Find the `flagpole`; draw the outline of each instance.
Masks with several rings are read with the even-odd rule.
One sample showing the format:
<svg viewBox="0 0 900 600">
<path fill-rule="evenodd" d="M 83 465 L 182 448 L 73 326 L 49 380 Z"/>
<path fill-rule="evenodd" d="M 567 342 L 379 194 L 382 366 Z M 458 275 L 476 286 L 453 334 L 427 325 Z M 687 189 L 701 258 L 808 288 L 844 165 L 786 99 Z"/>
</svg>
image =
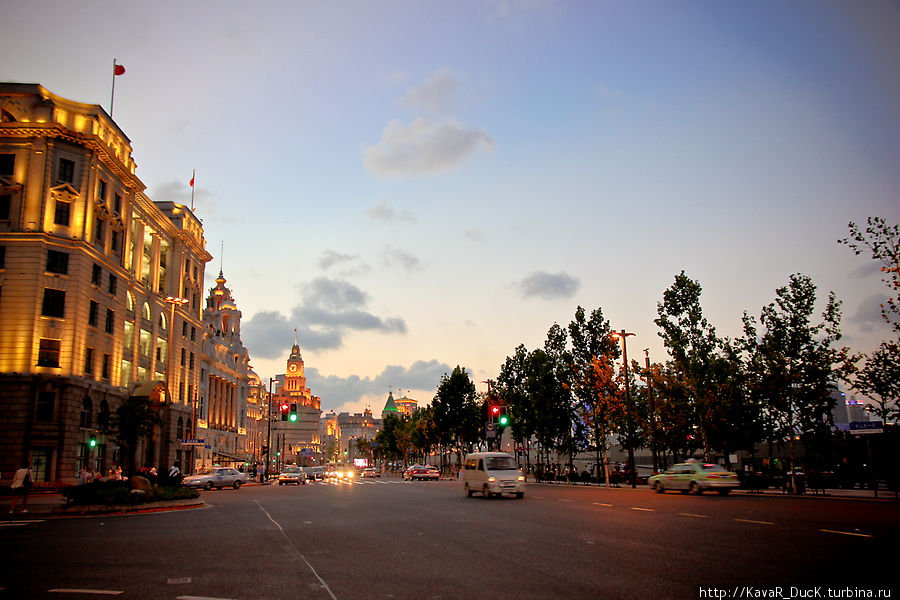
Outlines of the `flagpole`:
<svg viewBox="0 0 900 600">
<path fill-rule="evenodd" d="M 114 97 L 114 93 L 116 73 L 116 63 L 117 59 L 114 58 L 113 65 L 113 70 L 111 91 L 110 112 L 110 116 L 112 119 L 113 113 Z"/>
<path fill-rule="evenodd" d="M 191 205 L 191 210 L 193 213 L 194 209 L 194 204 L 195 174 L 195 168 L 192 172 L 191 187 L 192 192 Z"/>
</svg>

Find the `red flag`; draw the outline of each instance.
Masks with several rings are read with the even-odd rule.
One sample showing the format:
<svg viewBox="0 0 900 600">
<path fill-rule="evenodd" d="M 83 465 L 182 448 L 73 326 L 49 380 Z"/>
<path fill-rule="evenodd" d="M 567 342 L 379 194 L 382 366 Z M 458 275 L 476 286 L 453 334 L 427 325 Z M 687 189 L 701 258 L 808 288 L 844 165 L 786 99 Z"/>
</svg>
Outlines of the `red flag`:
<svg viewBox="0 0 900 600">
<path fill-rule="evenodd" d="M 117 76 L 122 75 L 125 73 L 125 69 L 124 65 L 116 64 L 114 68 L 114 75 Z"/>
<path fill-rule="evenodd" d="M 194 177 L 191 178 L 193 179 L 191 179 L 189 184 L 192 188 L 194 185 Z"/>
</svg>

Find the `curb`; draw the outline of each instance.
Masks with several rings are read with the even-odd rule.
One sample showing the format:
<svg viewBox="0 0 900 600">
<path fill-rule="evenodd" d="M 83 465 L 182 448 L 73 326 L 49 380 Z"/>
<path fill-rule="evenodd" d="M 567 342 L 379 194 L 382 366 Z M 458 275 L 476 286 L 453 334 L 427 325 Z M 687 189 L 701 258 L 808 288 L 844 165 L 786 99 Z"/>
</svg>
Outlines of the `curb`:
<svg viewBox="0 0 900 600">
<path fill-rule="evenodd" d="M 199 499 L 186 499 L 144 503 L 137 505 L 117 505 L 113 506 L 99 505 L 71 506 L 55 506 L 50 513 L 44 513 L 44 516 L 63 517 L 93 516 L 102 515 L 118 515 L 137 514 L 201 508 L 206 506 L 205 502 Z"/>
</svg>

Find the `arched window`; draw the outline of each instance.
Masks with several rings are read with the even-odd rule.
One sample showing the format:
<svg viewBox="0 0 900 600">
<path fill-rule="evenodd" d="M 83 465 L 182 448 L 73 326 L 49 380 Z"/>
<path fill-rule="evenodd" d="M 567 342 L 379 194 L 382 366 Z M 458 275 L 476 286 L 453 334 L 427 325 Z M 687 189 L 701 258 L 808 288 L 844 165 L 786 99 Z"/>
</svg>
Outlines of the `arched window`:
<svg viewBox="0 0 900 600">
<path fill-rule="evenodd" d="M 167 321 L 166 317 L 164 313 L 160 313 L 158 325 L 159 325 L 159 330 L 162 331 L 166 331 L 167 329 Z"/>
<path fill-rule="evenodd" d="M 126 291 L 126 307 L 128 312 L 133 314 L 135 310 L 136 305 L 134 296 L 131 291 Z"/>
<path fill-rule="evenodd" d="M 90 428 L 92 425 L 92 401 L 90 397 L 86 396 L 83 398 L 82 409 L 80 416 L 80 427 L 85 428 Z"/>
<path fill-rule="evenodd" d="M 149 331 L 152 327 L 151 313 L 149 305 L 146 301 L 144 303 L 141 310 L 142 321 L 141 326 L 144 329 Z"/>
<path fill-rule="evenodd" d="M 99 430 L 107 430 L 109 426 L 110 412 L 108 403 L 105 399 L 100 402 L 97 422 Z"/>
</svg>

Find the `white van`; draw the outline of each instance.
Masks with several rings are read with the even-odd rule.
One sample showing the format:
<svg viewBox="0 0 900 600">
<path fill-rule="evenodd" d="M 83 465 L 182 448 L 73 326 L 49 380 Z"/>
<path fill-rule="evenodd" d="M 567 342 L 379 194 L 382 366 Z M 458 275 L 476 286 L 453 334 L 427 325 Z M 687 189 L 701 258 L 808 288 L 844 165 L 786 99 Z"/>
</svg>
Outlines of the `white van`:
<svg viewBox="0 0 900 600">
<path fill-rule="evenodd" d="M 467 496 L 471 496 L 475 492 L 480 492 L 485 497 L 489 497 L 495 494 L 499 496 L 505 493 L 514 493 L 518 499 L 523 497 L 525 488 L 525 477 L 519 469 L 514 457 L 510 454 L 498 452 L 481 452 L 466 455 L 463 473 L 464 486 Z"/>
</svg>

